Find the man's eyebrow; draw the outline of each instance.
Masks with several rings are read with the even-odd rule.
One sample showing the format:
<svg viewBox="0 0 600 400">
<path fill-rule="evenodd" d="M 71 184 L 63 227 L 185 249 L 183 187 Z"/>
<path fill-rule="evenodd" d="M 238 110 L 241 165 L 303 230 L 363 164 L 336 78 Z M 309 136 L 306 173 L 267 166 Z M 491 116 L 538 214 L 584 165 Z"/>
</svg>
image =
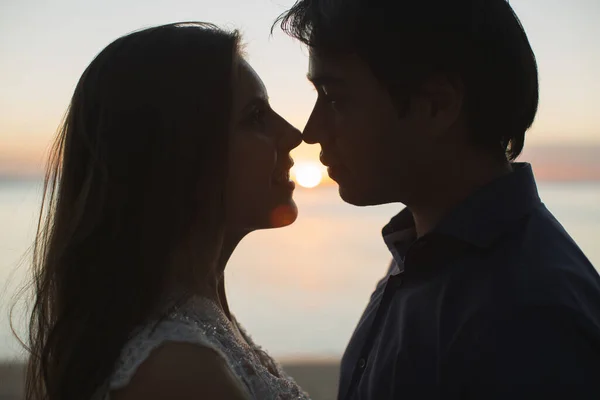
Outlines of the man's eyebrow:
<svg viewBox="0 0 600 400">
<path fill-rule="evenodd" d="M 314 76 L 309 73 L 307 75 L 307 79 L 316 87 L 325 85 L 338 84 L 338 85 L 344 83 L 343 79 L 340 78 L 327 75 L 316 75 Z"/>
</svg>

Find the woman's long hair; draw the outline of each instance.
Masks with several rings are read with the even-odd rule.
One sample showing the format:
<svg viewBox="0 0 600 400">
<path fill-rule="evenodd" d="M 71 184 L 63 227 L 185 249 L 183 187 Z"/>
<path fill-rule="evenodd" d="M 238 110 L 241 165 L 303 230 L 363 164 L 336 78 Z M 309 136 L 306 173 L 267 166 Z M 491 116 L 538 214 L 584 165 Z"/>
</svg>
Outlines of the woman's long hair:
<svg viewBox="0 0 600 400">
<path fill-rule="evenodd" d="M 181 23 L 152 28 L 130 34 L 113 42 L 96 57 L 81 77 L 51 153 L 44 188 L 44 197 L 34 249 L 33 280 L 35 295 L 30 322 L 29 345 L 30 354 L 26 387 L 28 400 L 88 400 L 108 378 L 123 346 L 136 326 L 144 322 L 157 307 L 168 281 L 198 282 L 205 278 L 218 255 L 223 229 L 223 205 L 232 97 L 232 77 L 239 52 L 237 32 L 225 32 L 207 23 Z M 194 263 L 179 263 L 183 257 L 194 258 Z"/>
</svg>

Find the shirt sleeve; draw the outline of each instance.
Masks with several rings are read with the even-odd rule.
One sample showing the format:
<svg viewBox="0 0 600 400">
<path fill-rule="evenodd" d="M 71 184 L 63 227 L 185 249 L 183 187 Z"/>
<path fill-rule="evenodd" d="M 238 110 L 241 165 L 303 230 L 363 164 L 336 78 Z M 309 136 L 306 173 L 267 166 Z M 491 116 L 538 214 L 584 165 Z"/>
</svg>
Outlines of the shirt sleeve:
<svg viewBox="0 0 600 400">
<path fill-rule="evenodd" d="M 502 400 L 507 399 L 568 398 L 577 399 L 600 399 L 600 346 L 598 334 L 573 312 L 557 307 L 534 307 L 513 312 L 499 313 L 488 312 L 466 323 L 449 350 L 443 369 L 454 398 Z"/>
</svg>

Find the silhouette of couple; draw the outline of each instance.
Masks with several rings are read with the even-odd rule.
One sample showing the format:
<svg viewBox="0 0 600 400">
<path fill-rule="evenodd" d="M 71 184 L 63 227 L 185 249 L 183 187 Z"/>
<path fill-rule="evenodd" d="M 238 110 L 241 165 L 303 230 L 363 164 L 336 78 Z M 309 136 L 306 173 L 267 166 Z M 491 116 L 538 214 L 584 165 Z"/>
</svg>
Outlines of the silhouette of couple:
<svg viewBox="0 0 600 400">
<path fill-rule="evenodd" d="M 407 206 L 381 231 L 394 261 L 375 289 L 342 358 L 339 400 L 430 399 L 599 399 L 600 395 L 600 278 L 591 263 L 539 199 L 531 165 L 516 162 L 538 107 L 538 78 L 535 58 L 519 20 L 505 0 L 300 0 L 275 23 L 310 49 L 308 76 L 319 95 L 302 134 L 271 108 L 264 84 L 242 55 L 239 35 L 206 23 L 178 23 L 142 30 L 115 40 L 92 61 L 78 83 L 50 159 L 33 266 L 34 299 L 31 322 L 27 399 L 111 399 L 115 400 L 202 399 L 303 399 L 309 397 L 246 333 L 229 310 L 222 273 L 238 243 L 252 231 L 293 224 L 297 214 L 289 172 L 293 163 L 288 153 L 302 142 L 321 145 L 321 157 L 343 200 L 357 206 L 401 202 Z"/>
</svg>

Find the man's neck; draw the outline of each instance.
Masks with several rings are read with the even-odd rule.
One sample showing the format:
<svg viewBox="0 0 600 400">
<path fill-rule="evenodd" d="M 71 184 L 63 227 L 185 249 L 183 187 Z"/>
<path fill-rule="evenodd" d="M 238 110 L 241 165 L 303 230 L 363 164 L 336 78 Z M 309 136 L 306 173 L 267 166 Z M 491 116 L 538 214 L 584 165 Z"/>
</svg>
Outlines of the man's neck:
<svg viewBox="0 0 600 400">
<path fill-rule="evenodd" d="M 481 187 L 512 171 L 512 165 L 507 161 L 500 161 L 486 157 L 476 155 L 466 158 L 456 157 L 454 162 L 445 165 L 434 174 L 420 184 L 419 196 L 407 206 L 412 212 L 418 237 L 421 237 L 434 229 L 437 225 L 448 213 Z"/>
</svg>

